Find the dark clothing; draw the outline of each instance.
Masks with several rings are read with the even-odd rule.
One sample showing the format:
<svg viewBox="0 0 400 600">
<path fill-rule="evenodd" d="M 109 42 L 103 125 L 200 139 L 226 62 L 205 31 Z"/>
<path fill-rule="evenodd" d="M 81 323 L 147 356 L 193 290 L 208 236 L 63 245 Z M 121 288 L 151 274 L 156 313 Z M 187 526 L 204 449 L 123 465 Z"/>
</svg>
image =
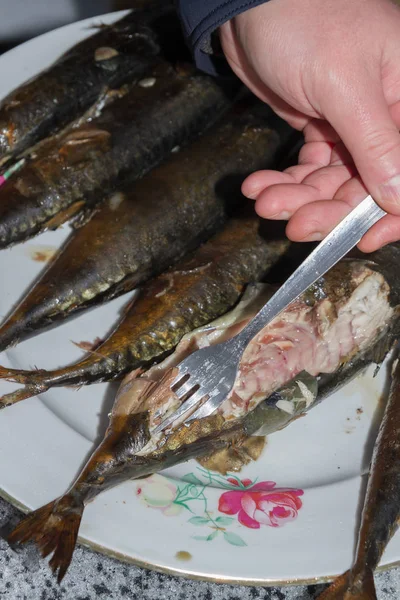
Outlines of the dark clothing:
<svg viewBox="0 0 400 600">
<path fill-rule="evenodd" d="M 235 16 L 269 0 L 177 0 L 177 7 L 181 20 L 186 40 L 193 54 L 198 68 L 210 74 L 217 75 L 224 75 L 229 73 L 229 68 L 221 53 L 213 47 L 213 32 L 221 25 Z"/>
</svg>

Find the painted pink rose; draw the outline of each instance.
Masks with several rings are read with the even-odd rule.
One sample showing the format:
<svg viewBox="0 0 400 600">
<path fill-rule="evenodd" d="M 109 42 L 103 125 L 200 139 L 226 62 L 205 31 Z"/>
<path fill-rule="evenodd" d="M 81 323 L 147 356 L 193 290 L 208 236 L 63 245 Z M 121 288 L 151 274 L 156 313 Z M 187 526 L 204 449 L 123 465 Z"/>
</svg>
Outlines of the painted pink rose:
<svg viewBox="0 0 400 600">
<path fill-rule="evenodd" d="M 252 484 L 251 480 L 246 479 L 241 482 L 246 489 L 242 489 L 238 481 L 230 477 L 228 481 L 240 489 L 225 492 L 220 496 L 218 508 L 220 512 L 231 515 L 237 514 L 239 523 L 249 528 L 258 529 L 262 525 L 273 527 L 279 527 L 297 518 L 298 512 L 302 506 L 301 496 L 304 492 L 300 489 L 275 488 L 275 482 L 268 481 Z"/>
</svg>

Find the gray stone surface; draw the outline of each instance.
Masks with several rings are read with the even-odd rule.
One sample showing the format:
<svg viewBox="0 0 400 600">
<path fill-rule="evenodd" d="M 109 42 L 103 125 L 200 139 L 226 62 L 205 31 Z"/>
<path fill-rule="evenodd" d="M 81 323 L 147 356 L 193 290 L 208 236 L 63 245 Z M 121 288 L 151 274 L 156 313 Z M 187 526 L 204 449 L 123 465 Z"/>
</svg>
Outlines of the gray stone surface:
<svg viewBox="0 0 400 600">
<path fill-rule="evenodd" d="M 125 564 L 80 547 L 76 549 L 72 565 L 60 587 L 56 584 L 46 563 L 39 558 L 33 548 L 26 548 L 17 553 L 11 550 L 3 539 L 0 539 L 0 597 L 12 600 L 125 600 L 225 600 L 313 600 L 325 587 L 324 585 L 301 587 L 296 586 L 277 588 L 249 587 L 217 584 L 194 581 L 180 577 L 172 577 Z M 378 574 L 376 578 L 378 596 L 379 600 L 392 600 L 400 597 L 400 567 L 390 571 Z M 17 521 L 19 512 L 0 498 L 0 524 L 4 527 L 8 523 Z"/>
</svg>

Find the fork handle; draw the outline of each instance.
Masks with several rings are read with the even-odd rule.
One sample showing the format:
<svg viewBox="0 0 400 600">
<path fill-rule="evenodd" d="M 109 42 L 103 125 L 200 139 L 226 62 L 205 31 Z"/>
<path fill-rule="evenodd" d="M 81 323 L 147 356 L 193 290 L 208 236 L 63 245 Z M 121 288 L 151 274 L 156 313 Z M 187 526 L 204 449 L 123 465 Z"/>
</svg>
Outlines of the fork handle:
<svg viewBox="0 0 400 600">
<path fill-rule="evenodd" d="M 244 349 L 254 336 L 264 327 L 277 316 L 292 302 L 296 299 L 331 268 L 353 248 L 354 248 L 371 226 L 387 214 L 377 205 L 371 196 L 368 196 L 335 227 L 313 251 L 295 272 L 286 281 L 235 339 L 238 349 Z"/>
</svg>

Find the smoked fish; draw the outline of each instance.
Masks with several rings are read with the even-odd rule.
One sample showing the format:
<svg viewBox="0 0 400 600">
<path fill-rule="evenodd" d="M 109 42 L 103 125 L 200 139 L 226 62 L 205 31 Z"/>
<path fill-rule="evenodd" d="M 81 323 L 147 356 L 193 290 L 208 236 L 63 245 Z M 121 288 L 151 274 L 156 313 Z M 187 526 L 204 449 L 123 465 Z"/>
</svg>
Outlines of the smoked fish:
<svg viewBox="0 0 400 600">
<path fill-rule="evenodd" d="M 267 119 L 255 116 L 250 109 L 239 115 L 229 115 L 215 128 L 178 153 L 172 153 L 169 159 L 135 183 L 111 195 L 89 222 L 75 232 L 57 257 L 0 328 L 0 346 L 1 350 L 73 314 L 132 290 L 168 268 L 185 254 L 193 250 L 217 231 L 232 213 L 236 205 L 242 201 L 240 186 L 246 174 L 264 166 L 273 165 L 291 129 L 270 128 Z"/>
<path fill-rule="evenodd" d="M 59 58 L 54 64 L 14 90 L 0 102 L 0 162 L 16 156 L 31 146 L 79 117 L 109 89 L 114 89 L 143 75 L 150 65 L 155 56 L 162 54 L 166 34 L 165 29 L 172 28 L 172 39 L 179 34 L 178 16 L 173 13 L 171 4 L 167 1 L 154 1 L 145 6 L 134 9 L 126 16 L 110 26 L 103 26 L 95 34 L 75 45 Z"/>
<path fill-rule="evenodd" d="M 190 255 L 144 286 L 140 292 L 139 299 L 135 299 L 125 313 L 121 321 L 105 342 L 76 364 L 52 371 L 39 370 L 27 371 L 0 368 L 0 377 L 24 384 L 24 388 L 0 398 L 0 406 L 6 406 L 43 392 L 54 386 L 73 385 L 82 385 L 118 379 L 129 371 L 147 366 L 163 358 L 172 351 L 185 334 L 212 321 L 232 308 L 240 298 L 247 284 L 260 280 L 288 251 L 290 244 L 283 232 L 273 240 L 271 228 L 253 214 L 232 218 L 224 229 Z"/>
<path fill-rule="evenodd" d="M 100 114 L 42 145 L 22 167 L 0 187 L 0 248 L 5 248 L 30 238 L 48 229 L 54 229 L 84 210 L 88 210 L 105 199 L 126 178 L 131 182 L 140 177 L 167 157 L 176 146 L 183 145 L 212 125 L 228 109 L 235 94 L 234 86 L 222 86 L 218 81 L 191 68 L 177 69 L 161 58 L 157 63 L 143 71 L 143 79 L 131 86 L 127 93 L 118 98 L 101 110 Z"/>
<path fill-rule="evenodd" d="M 373 454 L 362 515 L 355 560 L 352 568 L 339 578 L 319 596 L 320 600 L 377 600 L 373 574 L 381 559 L 386 546 L 398 528 L 400 516 L 400 364 L 397 358 L 394 364 L 390 393 L 376 441 Z"/>
<path fill-rule="evenodd" d="M 380 363 L 398 335 L 400 290 L 396 267 L 400 251 L 400 245 L 393 245 L 363 259 L 344 259 L 255 337 L 247 347 L 242 357 L 233 390 L 213 415 L 185 424 L 176 421 L 167 431 L 155 434 L 154 430 L 162 420 L 179 406 L 180 401 L 170 388 L 180 361 L 197 347 L 214 343 L 238 332 L 266 301 L 271 290 L 253 286 L 233 311 L 209 325 L 185 336 L 174 353 L 139 377 L 135 372 L 127 376 L 119 389 L 104 439 L 65 495 L 32 512 L 17 526 L 7 540 L 12 544 L 34 541 L 44 557 L 53 554 L 49 564 L 61 582 L 70 564 L 85 505 L 103 491 L 128 479 L 140 478 L 191 458 L 204 456 L 233 444 L 239 444 L 258 432 L 271 433 L 282 428 L 307 411 L 338 386 L 343 384 L 371 362 Z"/>
</svg>

